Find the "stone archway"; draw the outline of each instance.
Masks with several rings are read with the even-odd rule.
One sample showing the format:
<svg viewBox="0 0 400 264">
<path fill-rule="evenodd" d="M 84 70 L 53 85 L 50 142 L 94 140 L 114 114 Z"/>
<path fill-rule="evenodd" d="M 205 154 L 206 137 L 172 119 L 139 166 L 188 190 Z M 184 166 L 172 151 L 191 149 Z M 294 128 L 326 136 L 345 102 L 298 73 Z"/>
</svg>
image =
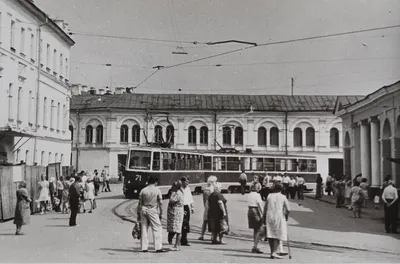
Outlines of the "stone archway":
<svg viewBox="0 0 400 264">
<path fill-rule="evenodd" d="M 382 133 L 382 157 L 391 157 L 391 131 L 391 127 L 390 123 L 388 119 L 385 119 L 383 126 Z M 384 159 L 382 162 L 382 167 L 383 179 L 387 175 L 392 175 L 392 164 L 391 162 Z"/>
<path fill-rule="evenodd" d="M 396 126 L 395 131 L 395 150 L 395 154 L 394 158 L 399 159 L 400 159 L 400 114 L 397 118 Z M 400 183 L 400 164 L 396 163 L 395 166 L 395 174 L 396 174 L 394 178 L 396 183 Z"/>
<path fill-rule="evenodd" d="M 346 131 L 344 141 L 344 172 L 346 176 L 352 176 L 351 169 L 352 168 L 351 163 L 352 163 L 351 158 L 351 145 L 350 136 L 348 131 Z M 340 175 L 336 175 L 336 177 L 338 176 Z"/>
</svg>

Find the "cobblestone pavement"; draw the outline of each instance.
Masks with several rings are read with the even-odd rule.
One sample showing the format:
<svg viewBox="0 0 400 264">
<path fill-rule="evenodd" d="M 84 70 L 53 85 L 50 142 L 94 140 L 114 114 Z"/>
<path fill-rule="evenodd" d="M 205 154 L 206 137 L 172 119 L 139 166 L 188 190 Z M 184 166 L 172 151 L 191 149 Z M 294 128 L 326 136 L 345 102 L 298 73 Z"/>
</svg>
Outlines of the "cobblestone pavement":
<svg viewBox="0 0 400 264">
<path fill-rule="evenodd" d="M 78 227 L 68 228 L 68 215 L 56 213 L 50 213 L 44 216 L 33 215 L 29 226 L 24 227 L 25 236 L 14 236 L 15 228 L 11 221 L 0 224 L 0 236 L 1 262 L 131 262 L 173 262 L 177 263 L 190 262 L 252 262 L 256 263 L 261 262 L 296 262 L 318 263 L 325 262 L 390 262 L 397 263 L 400 256 L 392 253 L 381 253 L 374 247 L 366 251 L 347 248 L 351 242 L 338 246 L 327 246 L 323 243 L 317 244 L 312 244 L 314 236 L 318 236 L 321 242 L 336 241 L 338 236 L 349 237 L 349 231 L 337 230 L 337 225 L 331 223 L 338 220 L 330 215 L 324 216 L 325 211 L 320 208 L 327 208 L 327 204 L 306 199 L 298 210 L 293 203 L 293 216 L 290 220 L 289 232 L 292 240 L 291 247 L 292 259 L 275 260 L 269 259 L 269 247 L 264 241 L 260 247 L 267 254 L 251 254 L 250 250 L 252 246 L 251 237 L 251 230 L 247 229 L 245 197 L 233 194 L 227 195 L 231 225 L 234 234 L 226 239 L 227 245 L 211 245 L 209 241 L 197 241 L 202 212 L 201 196 L 195 196 L 196 211 L 192 218 L 192 232 L 189 236 L 192 246 L 182 248 L 181 252 L 169 252 L 164 254 L 148 253 L 140 253 L 139 240 L 133 240 L 131 235 L 132 223 L 125 221 L 115 214 L 125 214 L 126 220 L 134 220 L 135 216 L 131 214 L 136 205 L 136 200 L 127 201 L 122 197 L 120 185 L 112 185 L 113 193 L 102 193 L 97 202 L 98 208 L 91 214 L 79 214 Z M 387 243 L 399 245 L 399 237 L 394 237 L 379 235 L 381 240 L 374 241 L 376 245 L 383 244 L 378 248 L 385 247 L 394 251 Z M 328 235 L 322 234 L 323 230 L 317 228 L 322 225 L 326 225 L 325 230 L 333 229 Z M 355 225 L 349 217 L 345 226 Z M 313 227 L 314 223 L 319 221 L 321 225 Z M 377 234 L 359 233 L 368 236 Z M 307 224 L 306 218 L 312 223 Z M 123 205 L 117 206 L 125 201 Z M 166 234 L 164 230 L 164 239 Z"/>
</svg>

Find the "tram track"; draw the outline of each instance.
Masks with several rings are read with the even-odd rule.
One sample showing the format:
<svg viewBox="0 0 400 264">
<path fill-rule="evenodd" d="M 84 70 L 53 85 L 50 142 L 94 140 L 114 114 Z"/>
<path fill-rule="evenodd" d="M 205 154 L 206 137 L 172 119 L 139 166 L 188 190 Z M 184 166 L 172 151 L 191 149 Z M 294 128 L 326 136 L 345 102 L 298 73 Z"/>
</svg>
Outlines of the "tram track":
<svg viewBox="0 0 400 264">
<path fill-rule="evenodd" d="M 336 253 L 353 252 L 370 252 L 382 254 L 399 255 L 395 253 L 391 252 L 376 250 L 371 250 L 359 248 L 344 246 L 332 245 L 320 243 L 295 241 L 290 240 L 290 247 L 294 248 L 310 250 L 314 250 L 332 252 Z M 126 200 L 112 208 L 112 213 L 121 220 L 133 223 L 136 223 L 136 212 L 137 200 Z M 251 242 L 253 241 L 252 235 L 242 234 L 236 233 L 231 231 L 229 235 L 224 236 L 228 239 Z M 191 224 L 191 233 L 197 234 L 201 235 L 201 226 Z M 167 223 L 166 219 L 162 219 L 161 223 L 164 229 Z M 287 246 L 287 242 L 284 240 L 284 246 Z"/>
</svg>

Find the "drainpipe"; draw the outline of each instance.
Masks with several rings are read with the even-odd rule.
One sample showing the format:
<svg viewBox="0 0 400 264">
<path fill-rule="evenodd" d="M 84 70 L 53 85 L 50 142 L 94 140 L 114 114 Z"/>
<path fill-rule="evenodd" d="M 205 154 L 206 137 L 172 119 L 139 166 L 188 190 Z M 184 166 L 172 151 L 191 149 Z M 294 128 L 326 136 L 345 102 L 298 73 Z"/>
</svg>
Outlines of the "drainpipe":
<svg viewBox="0 0 400 264">
<path fill-rule="evenodd" d="M 37 77 L 36 98 L 36 108 L 35 125 L 35 129 L 36 135 L 34 143 L 33 162 L 36 162 L 37 154 L 36 156 L 37 150 L 37 133 L 38 129 L 39 111 L 39 104 L 40 100 L 39 93 L 41 70 L 41 58 L 42 50 L 40 45 L 41 43 L 41 27 L 46 25 L 48 22 L 48 17 L 46 14 L 45 22 L 39 25 L 37 29 L 37 41 L 38 55 L 37 62 L 38 60 L 37 67 Z"/>
<path fill-rule="evenodd" d="M 288 111 L 285 111 L 285 154 L 287 157 L 288 153 L 288 127 L 287 128 L 288 121 Z"/>
<path fill-rule="evenodd" d="M 216 139 L 217 135 L 217 114 L 218 113 L 214 112 L 214 150 L 218 149 L 217 148 L 217 137 Z"/>
<path fill-rule="evenodd" d="M 76 110 L 77 120 L 77 131 L 76 136 L 77 140 L 76 147 L 76 171 L 79 172 L 79 165 L 80 145 L 80 123 L 81 121 L 80 116 L 79 109 Z"/>
</svg>

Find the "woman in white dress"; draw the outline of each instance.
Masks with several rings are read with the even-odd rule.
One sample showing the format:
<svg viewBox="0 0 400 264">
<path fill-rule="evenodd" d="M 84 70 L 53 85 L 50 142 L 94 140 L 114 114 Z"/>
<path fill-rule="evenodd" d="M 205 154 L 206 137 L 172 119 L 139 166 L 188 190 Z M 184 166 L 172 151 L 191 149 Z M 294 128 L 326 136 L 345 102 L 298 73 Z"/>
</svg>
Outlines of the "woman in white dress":
<svg viewBox="0 0 400 264">
<path fill-rule="evenodd" d="M 49 182 L 46 179 L 45 175 L 43 173 L 41 176 L 41 181 L 38 183 L 39 187 L 39 197 L 38 201 L 40 204 L 41 215 L 45 214 L 46 208 L 47 203 L 50 201 Z"/>
<path fill-rule="evenodd" d="M 289 205 L 288 201 L 285 195 L 281 194 L 282 188 L 281 184 L 275 184 L 273 188 L 272 193 L 268 196 L 265 204 L 264 213 L 265 220 L 266 224 L 267 234 L 271 251 L 271 258 L 275 258 L 279 259 L 283 258 L 277 254 L 280 242 L 286 240 L 287 240 L 287 220 L 290 212 Z"/>
<path fill-rule="evenodd" d="M 93 179 L 92 177 L 88 178 L 87 179 L 87 184 L 86 182 L 87 189 L 86 187 L 87 193 L 87 200 L 89 200 L 90 204 L 90 208 L 89 213 L 92 213 L 92 210 L 96 209 L 94 208 L 95 200 L 95 196 L 94 192 L 95 188 L 94 186 Z"/>
<path fill-rule="evenodd" d="M 208 177 L 207 181 L 207 185 L 205 189 L 203 191 L 203 203 L 204 207 L 203 220 L 201 235 L 200 234 L 199 240 L 204 240 L 204 237 L 206 230 L 208 222 L 208 199 L 210 195 L 214 190 L 214 185 L 217 181 L 217 177 L 212 175 Z"/>
</svg>

